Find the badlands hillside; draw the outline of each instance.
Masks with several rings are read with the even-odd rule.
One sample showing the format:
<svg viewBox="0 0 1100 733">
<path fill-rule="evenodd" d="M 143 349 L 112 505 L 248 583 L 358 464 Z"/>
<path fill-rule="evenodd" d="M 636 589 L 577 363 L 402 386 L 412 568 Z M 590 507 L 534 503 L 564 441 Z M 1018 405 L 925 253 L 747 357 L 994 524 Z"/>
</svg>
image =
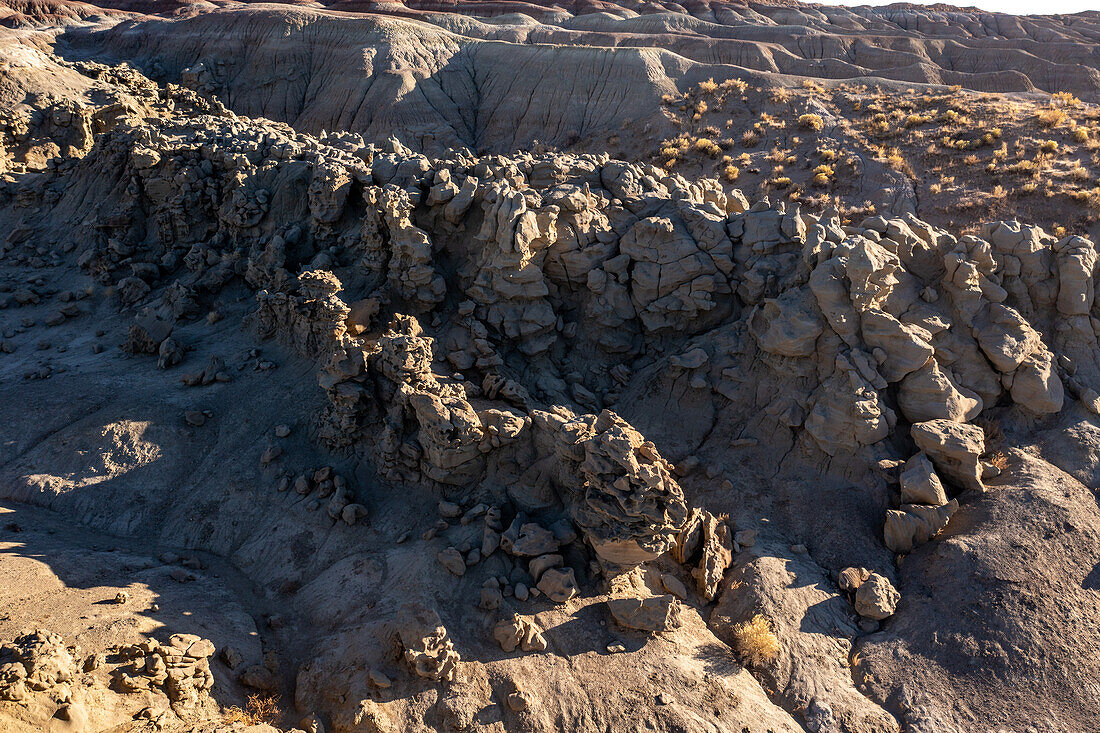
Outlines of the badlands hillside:
<svg viewBox="0 0 1100 733">
<path fill-rule="evenodd" d="M 365 2 L 299 3 L 0 0 L 0 732 L 108 733 L 532 731 L 774 733 L 1058 733 L 1100 731 L 1100 305 L 1096 300 L 1100 198 L 1100 13 L 1026 18 L 944 7 L 834 8 L 801 3 Z"/>
</svg>

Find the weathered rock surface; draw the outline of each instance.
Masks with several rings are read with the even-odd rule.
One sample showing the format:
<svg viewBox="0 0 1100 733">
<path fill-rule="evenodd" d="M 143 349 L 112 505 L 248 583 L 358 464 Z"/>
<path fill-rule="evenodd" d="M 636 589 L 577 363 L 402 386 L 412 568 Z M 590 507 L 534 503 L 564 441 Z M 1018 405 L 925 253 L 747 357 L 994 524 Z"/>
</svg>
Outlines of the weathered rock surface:
<svg viewBox="0 0 1100 733">
<path fill-rule="evenodd" d="M 0 728 L 31 729 L 53 719 L 91 728 L 201 726 L 249 692 L 290 696 L 303 726 L 334 731 L 511 729 L 950 730 L 1029 724 L 1086 730 L 1094 717 L 1096 566 L 1096 399 L 1100 385 L 1095 249 L 1089 239 L 1001 221 L 953 234 L 892 205 L 868 217 L 776 191 L 753 203 L 723 182 L 595 152 L 606 130 L 627 139 L 661 132 L 667 120 L 636 108 L 713 75 L 732 89 L 749 67 L 768 67 L 745 83 L 767 86 L 789 72 L 863 78 L 873 68 L 908 83 L 966 81 L 981 89 L 1006 74 L 957 71 L 987 62 L 963 49 L 980 37 L 1027 45 L 1035 79 L 1074 79 L 1084 95 L 1093 89 L 1088 15 L 1067 22 L 904 8 L 876 11 L 762 5 L 501 7 L 480 18 L 414 3 L 404 6 L 193 8 L 167 18 L 113 12 L 76 27 L 3 31 L 0 97 L 0 403 L 8 407 L 0 455 L 4 558 L 2 634 Z M 33 504 L 103 536 L 125 589 L 69 566 L 21 528 Z M 24 634 L 45 586 L 62 602 L 57 633 Z M 4 15 L 12 23 L 63 11 L 90 18 L 91 9 L 57 3 Z M 249 611 L 226 615 L 208 592 L 222 583 Z M 769 654 L 738 656 L 751 630 L 766 634 Z M 145 70 L 63 58 L 110 52 Z M 276 49 L 321 48 L 326 52 L 266 65 Z M 41 565 L 64 567 L 56 581 L 25 585 Z M 212 656 L 229 626 L 242 653 Z M 561 80 L 613 78 L 556 95 Z M 876 186 L 853 166 L 853 186 Z"/>
</svg>

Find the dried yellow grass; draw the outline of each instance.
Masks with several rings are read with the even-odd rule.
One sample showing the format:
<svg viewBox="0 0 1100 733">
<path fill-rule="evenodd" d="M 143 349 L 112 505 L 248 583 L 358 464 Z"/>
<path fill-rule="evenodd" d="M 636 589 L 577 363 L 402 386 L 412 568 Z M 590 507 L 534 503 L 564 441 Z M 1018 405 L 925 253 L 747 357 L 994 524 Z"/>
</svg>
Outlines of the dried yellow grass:
<svg viewBox="0 0 1100 733">
<path fill-rule="evenodd" d="M 750 621 L 736 624 L 733 629 L 733 649 L 743 664 L 750 667 L 758 667 L 771 661 L 777 657 L 780 648 L 779 641 L 773 630 L 771 622 L 764 616 L 757 614 Z"/>
<path fill-rule="evenodd" d="M 256 725 L 261 724 L 276 725 L 282 717 L 282 712 L 279 706 L 279 696 L 275 694 L 265 695 L 257 694 L 249 697 L 244 709 L 234 706 L 227 709 L 224 714 L 225 722 L 229 724 L 240 723 L 247 725 Z"/>
</svg>

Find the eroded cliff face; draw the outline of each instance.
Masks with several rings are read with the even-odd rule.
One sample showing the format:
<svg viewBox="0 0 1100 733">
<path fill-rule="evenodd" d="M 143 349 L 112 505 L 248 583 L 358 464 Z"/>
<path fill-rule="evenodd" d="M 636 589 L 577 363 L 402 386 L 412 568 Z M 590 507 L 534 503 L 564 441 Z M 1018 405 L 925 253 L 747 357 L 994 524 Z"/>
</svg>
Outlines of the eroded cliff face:
<svg viewBox="0 0 1100 733">
<path fill-rule="evenodd" d="M 97 645 L 89 661 L 48 630 L 20 636 L 0 656 L 0 718 L 18 729 L 59 725 L 210 730 L 245 688 L 284 696 L 282 726 L 331 730 L 800 730 L 829 731 L 970 730 L 976 725 L 1088 726 L 1093 708 L 1095 592 L 1100 530 L 1093 494 L 1100 389 L 1095 248 L 1090 239 L 1003 220 L 961 237 L 906 213 L 845 221 L 840 214 L 748 197 L 713 178 L 692 179 L 604 155 L 531 152 L 487 156 L 454 147 L 429 157 L 392 138 L 378 146 L 351 132 L 314 137 L 285 124 L 228 111 L 192 68 L 191 88 L 158 85 L 134 71 L 43 55 L 58 75 L 84 80 L 41 114 L 5 120 L 0 215 L 4 312 L 0 391 L 11 421 L 3 440 L 0 494 L 16 508 L 38 504 L 74 524 L 136 544 L 125 567 L 155 592 L 132 612 L 182 633 L 201 623 L 203 635 Z M 228 560 L 241 575 L 231 635 L 212 602 L 177 596 L 176 585 L 215 589 L 227 582 L 194 552 Z M 156 594 L 188 612 L 162 617 Z M 56 540 L 46 557 L 80 550 Z M 154 632 L 138 625 L 114 639 Z"/>
</svg>

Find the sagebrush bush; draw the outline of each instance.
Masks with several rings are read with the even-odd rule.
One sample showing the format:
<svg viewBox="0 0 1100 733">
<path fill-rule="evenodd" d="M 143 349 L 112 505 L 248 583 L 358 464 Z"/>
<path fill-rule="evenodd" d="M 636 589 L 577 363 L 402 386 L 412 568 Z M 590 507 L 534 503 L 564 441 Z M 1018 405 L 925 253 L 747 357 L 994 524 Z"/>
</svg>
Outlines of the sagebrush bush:
<svg viewBox="0 0 1100 733">
<path fill-rule="evenodd" d="M 1049 128 L 1055 127 L 1065 120 L 1067 115 L 1064 110 L 1056 108 L 1040 111 L 1037 116 L 1039 123 L 1042 127 Z"/>
<path fill-rule="evenodd" d="M 705 138 L 700 138 L 694 142 L 694 148 L 698 151 L 703 153 L 711 157 L 717 158 L 721 154 L 722 150 L 720 146 L 712 140 Z"/>
<path fill-rule="evenodd" d="M 817 132 L 822 130 L 824 126 L 824 119 L 819 115 L 811 113 L 801 115 L 798 119 L 799 126 L 805 129 Z"/>
<path fill-rule="evenodd" d="M 757 614 L 750 621 L 737 624 L 733 627 L 733 647 L 740 660 L 745 666 L 754 667 L 759 667 L 773 660 L 777 657 L 780 648 L 779 641 L 773 630 L 771 622 L 765 617 Z"/>
</svg>

